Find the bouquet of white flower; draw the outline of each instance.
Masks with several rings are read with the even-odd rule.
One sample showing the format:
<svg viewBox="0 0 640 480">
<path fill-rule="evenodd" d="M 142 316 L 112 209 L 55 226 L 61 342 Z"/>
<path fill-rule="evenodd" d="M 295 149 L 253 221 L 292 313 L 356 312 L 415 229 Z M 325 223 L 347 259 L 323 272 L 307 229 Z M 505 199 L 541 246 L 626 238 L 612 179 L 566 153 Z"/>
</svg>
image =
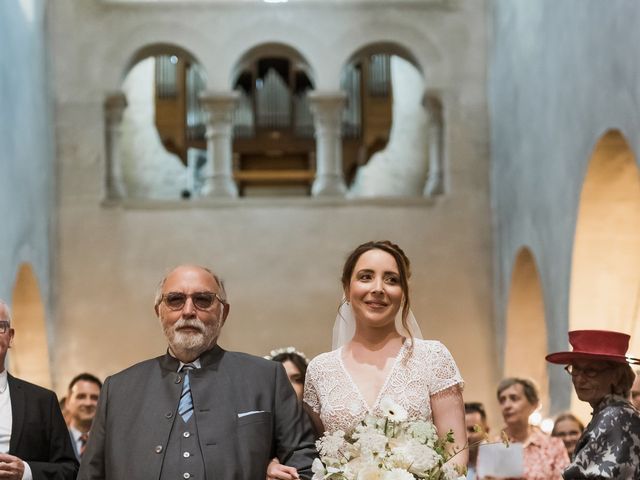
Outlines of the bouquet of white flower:
<svg viewBox="0 0 640 480">
<path fill-rule="evenodd" d="M 341 431 L 326 434 L 315 443 L 321 458 L 316 458 L 313 463 L 313 480 L 413 480 L 417 479 L 440 480 L 464 480 L 465 476 L 458 472 L 454 465 L 445 463 L 453 456 L 446 450 L 446 444 L 454 442 L 452 430 L 443 438 L 439 438 L 434 424 L 427 421 L 407 421 L 407 412 L 399 405 L 385 397 L 380 404 L 384 413 L 382 417 L 369 416 L 348 435 Z"/>
</svg>

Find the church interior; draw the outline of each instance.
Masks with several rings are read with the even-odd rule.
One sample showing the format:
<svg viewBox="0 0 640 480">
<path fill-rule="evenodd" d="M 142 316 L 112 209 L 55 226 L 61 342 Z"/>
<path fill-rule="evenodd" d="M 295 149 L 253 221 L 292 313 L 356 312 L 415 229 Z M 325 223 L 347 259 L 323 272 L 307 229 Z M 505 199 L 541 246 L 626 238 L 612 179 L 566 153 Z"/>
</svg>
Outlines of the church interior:
<svg viewBox="0 0 640 480">
<path fill-rule="evenodd" d="M 0 234 L 0 297 L 10 303 L 16 335 L 7 366 L 14 375 L 63 393 L 70 378 L 85 370 L 104 378 L 141 360 L 164 353 L 166 344 L 152 306 L 157 283 L 170 268 L 184 262 L 208 266 L 224 279 L 231 309 L 220 340 L 222 347 L 263 356 L 276 347 L 294 346 L 311 357 L 331 349 L 332 328 L 342 296 L 340 272 L 347 253 L 364 241 L 388 239 L 402 246 L 411 261 L 411 305 L 425 338 L 441 340 L 453 354 L 465 380 L 464 400 L 486 403 L 491 423 L 499 422 L 495 388 L 501 377 L 514 375 L 534 378 L 542 392 L 541 419 L 570 408 L 587 420 L 589 408 L 573 397 L 569 375 L 543 360 L 548 352 L 566 350 L 568 329 L 611 329 L 631 334 L 630 354 L 640 355 L 640 56 L 640 4 L 631 0 L 280 0 L 11 0 L 0 2 L 0 208 L 4 225 Z"/>
</svg>

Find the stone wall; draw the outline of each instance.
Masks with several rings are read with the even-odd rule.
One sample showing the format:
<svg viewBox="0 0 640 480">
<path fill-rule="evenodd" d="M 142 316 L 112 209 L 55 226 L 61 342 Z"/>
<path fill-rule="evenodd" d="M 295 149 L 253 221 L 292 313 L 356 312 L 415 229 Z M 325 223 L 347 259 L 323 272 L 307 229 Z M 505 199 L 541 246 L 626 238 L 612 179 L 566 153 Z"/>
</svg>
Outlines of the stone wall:
<svg viewBox="0 0 640 480">
<path fill-rule="evenodd" d="M 391 238 L 404 248 L 412 261 L 412 306 L 426 337 L 441 340 L 451 349 L 467 382 L 467 398 L 489 401 L 497 378 L 492 309 L 492 257 L 486 81 L 486 18 L 484 2 L 427 2 L 426 6 L 405 2 L 346 5 L 310 1 L 309 5 L 241 3 L 189 2 L 186 6 L 59 0 L 53 2 L 49 22 L 55 67 L 56 128 L 58 141 L 60 241 L 56 253 L 61 267 L 55 278 L 61 292 L 58 314 L 62 322 L 59 331 L 65 340 L 55 348 L 57 386 L 82 369 L 104 376 L 164 350 L 165 343 L 152 309 L 154 286 L 168 268 L 185 260 L 210 265 L 226 279 L 232 309 L 220 343 L 226 347 L 263 355 L 274 347 L 293 345 L 312 356 L 330 348 L 331 330 L 341 295 L 339 273 L 347 253 L 358 244 L 371 239 Z M 445 193 L 434 200 L 248 199 L 177 202 L 125 202 L 104 206 L 105 163 L 103 101 L 120 83 L 136 50 L 160 42 L 173 43 L 193 53 L 207 71 L 208 90 L 229 90 L 234 63 L 248 50 L 264 42 L 291 45 L 312 65 L 318 90 L 338 90 L 340 70 L 352 54 L 368 44 L 391 41 L 402 44 L 420 63 L 427 87 L 442 94 L 445 122 Z"/>
<path fill-rule="evenodd" d="M 523 246 L 530 247 L 539 269 L 544 297 L 549 352 L 567 349 L 570 283 L 574 233 L 583 181 L 594 146 L 606 131 L 616 128 L 625 136 L 637 159 L 640 151 L 640 61 L 636 47 L 640 41 L 640 3 L 628 0 L 579 0 L 519 2 L 496 0 L 493 7 L 493 42 L 489 85 L 492 156 L 492 192 L 495 224 L 497 345 L 503 345 L 505 313 L 511 274 L 517 251 Z M 553 412 L 569 407 L 570 380 L 559 367 L 550 367 L 549 372 Z"/>
<path fill-rule="evenodd" d="M 37 0 L 0 2 L 0 216 L 2 223 L 0 230 L 0 297 L 11 303 L 20 264 L 27 263 L 33 268 L 47 313 L 50 344 L 57 338 L 54 327 L 54 289 L 50 281 L 51 275 L 50 243 L 52 239 L 51 228 L 55 225 L 54 192 L 54 148 L 51 128 L 52 114 L 50 106 L 45 30 L 45 2 Z M 16 341 L 27 332 L 18 331 Z"/>
</svg>

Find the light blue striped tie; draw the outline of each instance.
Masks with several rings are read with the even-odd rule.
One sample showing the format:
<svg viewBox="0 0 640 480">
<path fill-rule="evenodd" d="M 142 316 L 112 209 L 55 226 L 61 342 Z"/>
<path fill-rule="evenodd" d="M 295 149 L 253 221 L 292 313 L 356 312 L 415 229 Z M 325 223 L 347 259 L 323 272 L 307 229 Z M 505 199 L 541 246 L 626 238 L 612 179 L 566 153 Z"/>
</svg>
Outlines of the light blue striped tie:
<svg viewBox="0 0 640 480">
<path fill-rule="evenodd" d="M 181 396 L 178 408 L 178 412 L 186 424 L 193 414 L 193 404 L 190 385 L 190 378 L 189 371 L 195 368 L 192 364 L 185 364 L 182 370 L 185 372 Z"/>
</svg>

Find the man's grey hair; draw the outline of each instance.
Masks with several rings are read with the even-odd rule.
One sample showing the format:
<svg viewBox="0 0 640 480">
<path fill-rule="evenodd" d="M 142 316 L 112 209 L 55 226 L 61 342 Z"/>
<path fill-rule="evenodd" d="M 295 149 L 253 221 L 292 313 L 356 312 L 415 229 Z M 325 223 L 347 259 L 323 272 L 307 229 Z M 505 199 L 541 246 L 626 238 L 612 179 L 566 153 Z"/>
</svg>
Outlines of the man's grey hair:
<svg viewBox="0 0 640 480">
<path fill-rule="evenodd" d="M 196 265 L 196 267 L 201 269 L 205 271 L 211 275 L 219 286 L 219 290 L 217 294 L 223 302 L 223 303 L 227 303 L 227 297 L 224 282 L 220 277 L 213 273 L 211 269 L 202 266 Z M 154 301 L 154 305 L 157 307 L 162 300 L 162 291 L 165 283 L 168 276 L 175 268 L 169 272 L 165 275 L 159 283 L 156 289 Z"/>
<path fill-rule="evenodd" d="M 7 321 L 10 325 L 11 323 L 11 311 L 9 306 L 8 303 L 1 299 L 0 300 L 0 320 Z"/>
</svg>

